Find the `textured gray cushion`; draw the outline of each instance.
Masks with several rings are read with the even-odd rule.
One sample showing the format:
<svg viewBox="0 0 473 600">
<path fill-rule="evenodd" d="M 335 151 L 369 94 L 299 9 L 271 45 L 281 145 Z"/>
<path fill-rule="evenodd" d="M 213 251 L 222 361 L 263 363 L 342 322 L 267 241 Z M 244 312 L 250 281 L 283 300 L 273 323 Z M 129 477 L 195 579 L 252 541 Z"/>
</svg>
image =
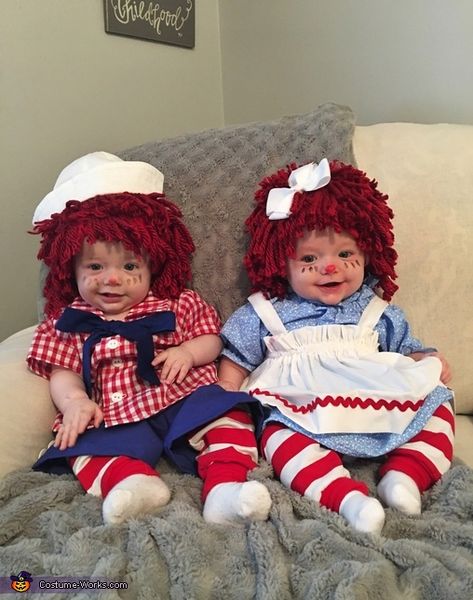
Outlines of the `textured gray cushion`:
<svg viewBox="0 0 473 600">
<path fill-rule="evenodd" d="M 145 161 L 154 165 L 164 173 L 164 185 L 166 194 L 181 207 L 197 248 L 193 263 L 193 287 L 218 309 L 223 320 L 246 300 L 248 286 L 242 263 L 246 245 L 244 221 L 253 208 L 253 198 L 258 182 L 265 176 L 291 162 L 303 163 L 324 158 L 337 158 L 346 162 L 354 162 L 352 143 L 354 131 L 354 115 L 348 107 L 331 104 L 325 104 L 307 114 L 282 118 L 278 120 L 212 130 L 149 143 L 117 153 L 124 159 Z M 33 393 L 19 394 L 10 384 L 13 365 L 8 363 L 4 374 L 9 377 L 7 387 L 12 395 L 11 405 L 18 411 L 18 398 L 27 403 L 30 397 L 35 397 L 34 419 L 43 426 L 35 428 L 36 436 L 29 431 L 29 445 L 23 444 L 12 454 L 7 450 L 24 428 L 21 420 L 11 421 L 4 441 L 3 463 L 0 459 L 0 476 L 14 468 L 31 464 L 36 459 L 37 451 L 49 441 L 52 406 L 46 381 L 30 374 L 23 384 L 34 388 Z M 12 339 L 10 345 L 24 344 L 25 349 L 15 354 L 19 369 L 25 369 L 24 356 L 32 334 L 31 330 L 22 334 L 20 340 Z M 40 292 L 38 304 L 38 316 L 41 321 L 44 303 Z M 44 281 L 47 270 L 43 264 L 40 281 Z M 10 356 L 8 347 L 4 346 L 4 356 Z"/>
<path fill-rule="evenodd" d="M 193 263 L 193 287 L 218 309 L 223 320 L 243 303 L 248 294 L 248 286 L 242 263 L 246 242 L 243 223 L 252 210 L 254 193 L 260 180 L 265 176 L 291 162 L 303 163 L 324 158 L 339 159 L 345 162 L 353 162 L 352 139 L 354 128 L 354 116 L 350 108 L 334 104 L 325 104 L 306 114 L 282 118 L 278 120 L 212 130 L 149 143 L 118 153 L 123 159 L 148 161 L 164 173 L 164 190 L 168 197 L 181 207 L 197 248 Z"/>
<path fill-rule="evenodd" d="M 355 122 L 354 114 L 349 107 L 328 103 L 320 106 L 310 113 L 282 118 L 277 120 L 210 130 L 152 142 L 116 153 L 124 159 L 148 162 L 157 167 L 164 175 L 164 190 L 168 198 L 180 206 L 197 248 L 193 262 L 193 287 L 209 302 L 215 306 L 224 320 L 247 299 L 249 288 L 242 262 L 246 244 L 244 221 L 253 208 L 254 193 L 260 180 L 267 175 L 291 162 L 302 163 L 319 160 L 324 157 L 354 163 L 352 144 Z M 38 312 L 41 321 L 44 303 L 40 293 Z M 41 290 L 47 270 L 43 265 L 41 272 Z"/>
</svg>

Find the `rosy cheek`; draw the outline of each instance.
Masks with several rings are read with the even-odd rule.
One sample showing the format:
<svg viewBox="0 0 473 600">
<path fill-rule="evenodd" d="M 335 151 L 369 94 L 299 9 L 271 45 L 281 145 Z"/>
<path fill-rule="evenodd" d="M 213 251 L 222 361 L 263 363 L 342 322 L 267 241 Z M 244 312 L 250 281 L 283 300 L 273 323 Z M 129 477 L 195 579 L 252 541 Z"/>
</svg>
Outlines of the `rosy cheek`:
<svg viewBox="0 0 473 600">
<path fill-rule="evenodd" d="M 361 267 L 361 264 L 359 260 L 357 259 L 343 263 L 345 264 L 345 268 L 348 269 L 349 267 L 350 266 L 355 269 L 358 267 Z"/>
<path fill-rule="evenodd" d="M 81 284 L 85 289 L 90 290 L 94 290 L 98 288 L 99 286 L 99 282 L 98 277 L 94 276 L 92 276 L 84 275 L 81 280 Z"/>
<path fill-rule="evenodd" d="M 138 274 L 130 277 L 127 280 L 127 285 L 132 286 L 136 286 L 141 284 L 143 279 L 143 275 L 142 274 Z"/>
</svg>

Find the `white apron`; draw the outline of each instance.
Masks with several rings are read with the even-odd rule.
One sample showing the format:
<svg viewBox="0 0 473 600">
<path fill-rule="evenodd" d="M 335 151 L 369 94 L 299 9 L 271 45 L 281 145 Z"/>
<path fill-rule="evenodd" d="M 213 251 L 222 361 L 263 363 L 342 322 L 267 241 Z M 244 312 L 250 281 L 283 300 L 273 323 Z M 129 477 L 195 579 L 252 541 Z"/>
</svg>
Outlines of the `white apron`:
<svg viewBox="0 0 473 600">
<path fill-rule="evenodd" d="M 288 332 L 269 300 L 258 292 L 249 297 L 249 301 L 263 323 L 272 335 L 265 338 L 267 353 L 264 362 L 250 374 L 242 389 L 258 399 L 263 405 L 277 409 L 281 416 L 278 420 L 295 424 L 297 428 L 316 436 L 328 434 L 394 434 L 395 439 L 406 430 L 424 404 L 425 397 L 440 384 L 441 361 L 433 356 L 417 362 L 400 354 L 378 351 L 378 334 L 374 328 L 388 303 L 376 296 L 370 301 L 357 325 L 343 325 L 335 324 L 305 327 Z M 374 455 L 388 450 L 391 443 L 375 451 Z M 432 413 L 436 406 L 427 412 Z"/>
</svg>

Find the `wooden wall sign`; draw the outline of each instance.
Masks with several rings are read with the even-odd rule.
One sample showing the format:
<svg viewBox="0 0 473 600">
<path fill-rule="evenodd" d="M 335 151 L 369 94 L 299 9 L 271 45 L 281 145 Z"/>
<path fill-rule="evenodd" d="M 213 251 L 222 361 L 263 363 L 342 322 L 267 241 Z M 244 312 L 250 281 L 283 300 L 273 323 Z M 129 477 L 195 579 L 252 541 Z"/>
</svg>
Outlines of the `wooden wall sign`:
<svg viewBox="0 0 473 600">
<path fill-rule="evenodd" d="M 104 0 L 105 20 L 105 31 L 109 33 L 127 36 L 191 48 L 195 46 L 195 0 L 162 0 L 158 1 L 142 0 Z"/>
</svg>

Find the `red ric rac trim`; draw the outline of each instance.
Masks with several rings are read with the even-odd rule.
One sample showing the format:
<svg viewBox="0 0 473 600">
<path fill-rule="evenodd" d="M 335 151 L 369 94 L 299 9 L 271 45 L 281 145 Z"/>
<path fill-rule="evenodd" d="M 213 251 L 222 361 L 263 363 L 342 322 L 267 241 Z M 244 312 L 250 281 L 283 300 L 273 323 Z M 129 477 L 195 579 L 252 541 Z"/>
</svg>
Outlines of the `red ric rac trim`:
<svg viewBox="0 0 473 600">
<path fill-rule="evenodd" d="M 256 388 L 249 391 L 250 396 L 260 396 L 273 397 L 293 412 L 305 414 L 313 411 L 319 407 L 325 407 L 329 405 L 336 406 L 342 406 L 346 408 L 355 408 L 359 407 L 363 409 L 370 408 L 377 410 L 385 409 L 389 411 L 398 410 L 402 412 L 409 410 L 418 411 L 423 404 L 425 400 L 412 401 L 408 400 L 403 402 L 396 400 L 392 400 L 388 401 L 383 399 L 375 400 L 370 398 L 364 399 L 357 397 L 353 398 L 340 396 L 334 397 L 329 395 L 323 398 L 316 397 L 313 401 L 308 404 L 301 406 L 297 406 L 290 402 L 285 398 L 277 394 L 272 393 L 266 390 Z"/>
</svg>

